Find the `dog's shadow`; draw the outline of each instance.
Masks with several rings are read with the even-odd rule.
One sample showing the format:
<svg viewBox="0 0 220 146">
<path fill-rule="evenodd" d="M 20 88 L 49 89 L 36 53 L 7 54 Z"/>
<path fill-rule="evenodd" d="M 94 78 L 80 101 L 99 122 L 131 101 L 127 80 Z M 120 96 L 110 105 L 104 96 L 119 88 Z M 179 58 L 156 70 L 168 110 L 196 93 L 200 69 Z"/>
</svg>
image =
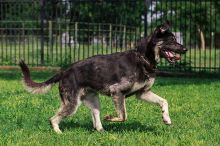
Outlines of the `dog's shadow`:
<svg viewBox="0 0 220 146">
<path fill-rule="evenodd" d="M 143 132 L 148 132 L 157 133 L 158 131 L 156 127 L 155 126 L 145 125 L 139 122 L 131 121 L 133 122 L 121 122 L 123 123 L 115 122 L 117 123 L 109 122 L 103 122 L 103 126 L 105 130 L 105 131 L 110 132 L 121 132 L 125 131 L 130 132 L 128 131 Z M 86 130 L 87 131 L 91 131 L 91 132 L 95 131 L 95 130 L 92 125 L 92 123 L 85 122 L 87 123 L 82 123 L 71 121 L 64 121 L 60 124 L 60 128 L 65 131 L 68 130 L 70 130 L 76 128 L 82 128 Z"/>
</svg>

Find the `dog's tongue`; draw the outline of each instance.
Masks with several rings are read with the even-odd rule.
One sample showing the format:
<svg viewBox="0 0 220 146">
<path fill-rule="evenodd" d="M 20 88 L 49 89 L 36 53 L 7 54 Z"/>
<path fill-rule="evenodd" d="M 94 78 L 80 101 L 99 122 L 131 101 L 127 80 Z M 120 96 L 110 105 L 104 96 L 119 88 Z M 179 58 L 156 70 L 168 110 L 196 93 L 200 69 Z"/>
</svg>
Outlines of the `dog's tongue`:
<svg viewBox="0 0 220 146">
<path fill-rule="evenodd" d="M 165 52 L 169 59 L 171 59 L 171 60 L 175 58 L 175 60 L 180 60 L 181 58 L 180 54 L 175 54 L 175 57 L 174 54 L 168 51 L 167 51 Z"/>
<path fill-rule="evenodd" d="M 167 51 L 165 51 L 166 55 L 171 59 L 175 57 L 174 56 L 171 52 Z"/>
</svg>

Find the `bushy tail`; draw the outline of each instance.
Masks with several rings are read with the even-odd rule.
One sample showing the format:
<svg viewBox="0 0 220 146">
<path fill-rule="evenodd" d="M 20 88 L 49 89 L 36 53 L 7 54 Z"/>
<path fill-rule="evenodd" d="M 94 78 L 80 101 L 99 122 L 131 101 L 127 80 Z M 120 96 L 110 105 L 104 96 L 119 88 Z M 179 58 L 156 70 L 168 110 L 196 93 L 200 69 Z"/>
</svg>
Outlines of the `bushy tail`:
<svg viewBox="0 0 220 146">
<path fill-rule="evenodd" d="M 22 71 L 23 75 L 23 84 L 26 90 L 30 92 L 31 93 L 36 94 L 43 93 L 47 93 L 51 88 L 53 83 L 54 83 L 58 82 L 61 78 L 61 73 L 59 73 L 54 76 L 48 80 L 44 82 L 40 83 L 37 83 L 32 80 L 30 75 L 30 71 L 28 67 L 24 62 L 25 61 L 20 61 L 19 65 Z"/>
</svg>

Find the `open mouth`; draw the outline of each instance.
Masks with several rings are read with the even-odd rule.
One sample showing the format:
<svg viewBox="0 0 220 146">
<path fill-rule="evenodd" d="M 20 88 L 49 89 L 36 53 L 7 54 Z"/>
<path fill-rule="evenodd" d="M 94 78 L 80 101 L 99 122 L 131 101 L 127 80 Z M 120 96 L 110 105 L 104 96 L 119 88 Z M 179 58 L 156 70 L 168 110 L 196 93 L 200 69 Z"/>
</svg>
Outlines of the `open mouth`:
<svg viewBox="0 0 220 146">
<path fill-rule="evenodd" d="M 163 53 L 165 57 L 169 63 L 174 63 L 179 60 L 181 59 L 181 55 L 172 51 L 163 51 Z"/>
</svg>

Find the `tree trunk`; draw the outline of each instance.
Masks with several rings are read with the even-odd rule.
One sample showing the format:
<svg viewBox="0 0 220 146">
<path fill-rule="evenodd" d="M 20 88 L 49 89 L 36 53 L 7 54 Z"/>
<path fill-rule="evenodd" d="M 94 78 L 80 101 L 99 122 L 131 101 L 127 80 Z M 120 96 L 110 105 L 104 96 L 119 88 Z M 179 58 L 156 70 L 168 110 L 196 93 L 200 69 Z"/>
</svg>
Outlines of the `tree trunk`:
<svg viewBox="0 0 220 146">
<path fill-rule="evenodd" d="M 198 30 L 200 38 L 200 48 L 203 50 L 205 50 L 205 42 L 204 33 L 199 27 Z"/>
</svg>

